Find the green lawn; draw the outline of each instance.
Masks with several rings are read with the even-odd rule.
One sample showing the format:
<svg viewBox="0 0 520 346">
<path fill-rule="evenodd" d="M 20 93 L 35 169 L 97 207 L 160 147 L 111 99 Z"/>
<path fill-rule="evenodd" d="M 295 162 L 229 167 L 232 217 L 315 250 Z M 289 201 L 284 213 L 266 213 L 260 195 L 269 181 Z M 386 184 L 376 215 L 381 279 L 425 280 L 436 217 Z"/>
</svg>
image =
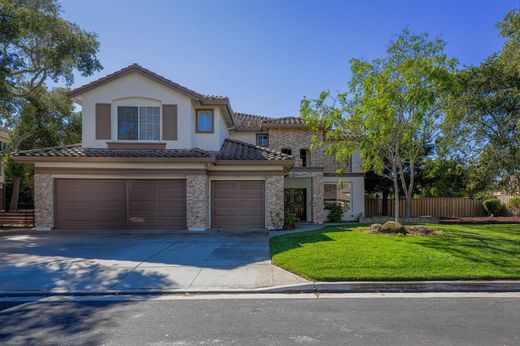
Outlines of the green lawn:
<svg viewBox="0 0 520 346">
<path fill-rule="evenodd" d="M 424 280 L 449 279 L 520 279 L 520 223 L 508 225 L 430 225 L 429 227 L 442 231 L 438 236 L 412 236 L 378 235 L 360 232 L 361 227 L 356 225 L 348 226 L 330 226 L 316 231 L 278 236 L 271 238 L 272 263 L 309 279 L 322 281 L 357 280 L 405 280 L 420 279 Z"/>
</svg>

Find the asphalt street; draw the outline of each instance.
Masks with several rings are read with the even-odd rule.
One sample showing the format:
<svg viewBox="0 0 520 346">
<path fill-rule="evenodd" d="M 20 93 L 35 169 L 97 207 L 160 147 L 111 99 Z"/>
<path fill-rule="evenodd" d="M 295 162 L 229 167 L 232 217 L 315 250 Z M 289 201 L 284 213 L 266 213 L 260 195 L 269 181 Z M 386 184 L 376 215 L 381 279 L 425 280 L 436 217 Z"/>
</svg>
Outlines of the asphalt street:
<svg viewBox="0 0 520 346">
<path fill-rule="evenodd" d="M 520 345 L 520 298 L 501 296 L 490 297 L 408 298 L 316 298 L 300 299 L 293 295 L 287 298 L 243 299 L 202 299 L 197 297 L 178 299 L 147 299 L 136 301 L 121 301 L 85 300 L 64 302 L 39 299 L 32 301 L 0 301 L 0 345 L 7 345 L 364 345 Z"/>
</svg>

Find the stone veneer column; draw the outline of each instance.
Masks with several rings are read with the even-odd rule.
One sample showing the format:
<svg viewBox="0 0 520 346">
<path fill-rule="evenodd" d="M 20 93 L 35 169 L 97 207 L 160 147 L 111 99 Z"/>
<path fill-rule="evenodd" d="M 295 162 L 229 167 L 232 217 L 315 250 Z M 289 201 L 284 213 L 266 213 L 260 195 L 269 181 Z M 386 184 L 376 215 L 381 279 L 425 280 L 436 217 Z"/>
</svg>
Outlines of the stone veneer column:
<svg viewBox="0 0 520 346">
<path fill-rule="evenodd" d="M 187 201 L 187 226 L 189 231 L 203 231 L 209 228 L 209 179 L 207 175 L 203 174 L 199 175 L 189 175 L 186 177 Z"/>
<path fill-rule="evenodd" d="M 323 177 L 323 173 L 313 175 L 312 180 L 312 219 L 314 223 L 318 223 L 320 224 L 324 222 L 324 194 Z"/>
<path fill-rule="evenodd" d="M 267 205 L 266 212 L 266 228 L 270 230 L 281 228 L 283 226 L 284 218 L 284 175 L 278 176 L 267 176 L 265 181 L 266 201 Z"/>
<path fill-rule="evenodd" d="M 48 174 L 34 174 L 34 187 L 35 221 L 35 226 L 37 230 L 51 230 L 54 226 L 54 185 L 52 176 Z"/>
</svg>

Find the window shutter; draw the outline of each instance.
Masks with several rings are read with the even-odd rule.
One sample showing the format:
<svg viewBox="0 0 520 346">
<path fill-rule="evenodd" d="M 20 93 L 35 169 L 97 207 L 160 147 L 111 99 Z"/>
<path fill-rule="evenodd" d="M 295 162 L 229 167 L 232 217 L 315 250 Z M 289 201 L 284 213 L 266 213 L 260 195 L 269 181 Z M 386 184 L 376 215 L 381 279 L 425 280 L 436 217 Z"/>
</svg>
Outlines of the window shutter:
<svg viewBox="0 0 520 346">
<path fill-rule="evenodd" d="M 95 104 L 95 129 L 96 133 L 95 136 L 96 140 L 111 140 L 111 104 Z"/>
<path fill-rule="evenodd" d="M 177 140 L 178 133 L 177 128 L 177 105 L 168 105 L 166 104 L 162 106 L 162 115 L 163 116 L 162 123 L 162 134 L 163 140 Z"/>
</svg>

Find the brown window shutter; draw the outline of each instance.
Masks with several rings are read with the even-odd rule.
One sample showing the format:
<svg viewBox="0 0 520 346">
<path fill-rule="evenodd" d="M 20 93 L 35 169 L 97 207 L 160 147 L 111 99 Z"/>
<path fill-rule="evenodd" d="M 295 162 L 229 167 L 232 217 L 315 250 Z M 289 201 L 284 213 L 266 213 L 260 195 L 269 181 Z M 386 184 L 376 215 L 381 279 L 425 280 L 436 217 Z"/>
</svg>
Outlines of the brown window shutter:
<svg viewBox="0 0 520 346">
<path fill-rule="evenodd" d="M 163 140 L 177 140 L 178 133 L 177 128 L 177 105 L 170 105 L 166 104 L 162 106 L 163 116 L 162 122 L 163 130 L 162 128 L 163 136 Z"/>
<path fill-rule="evenodd" d="M 96 134 L 95 136 L 96 140 L 111 140 L 111 104 L 96 104 L 95 113 L 95 128 Z"/>
</svg>

